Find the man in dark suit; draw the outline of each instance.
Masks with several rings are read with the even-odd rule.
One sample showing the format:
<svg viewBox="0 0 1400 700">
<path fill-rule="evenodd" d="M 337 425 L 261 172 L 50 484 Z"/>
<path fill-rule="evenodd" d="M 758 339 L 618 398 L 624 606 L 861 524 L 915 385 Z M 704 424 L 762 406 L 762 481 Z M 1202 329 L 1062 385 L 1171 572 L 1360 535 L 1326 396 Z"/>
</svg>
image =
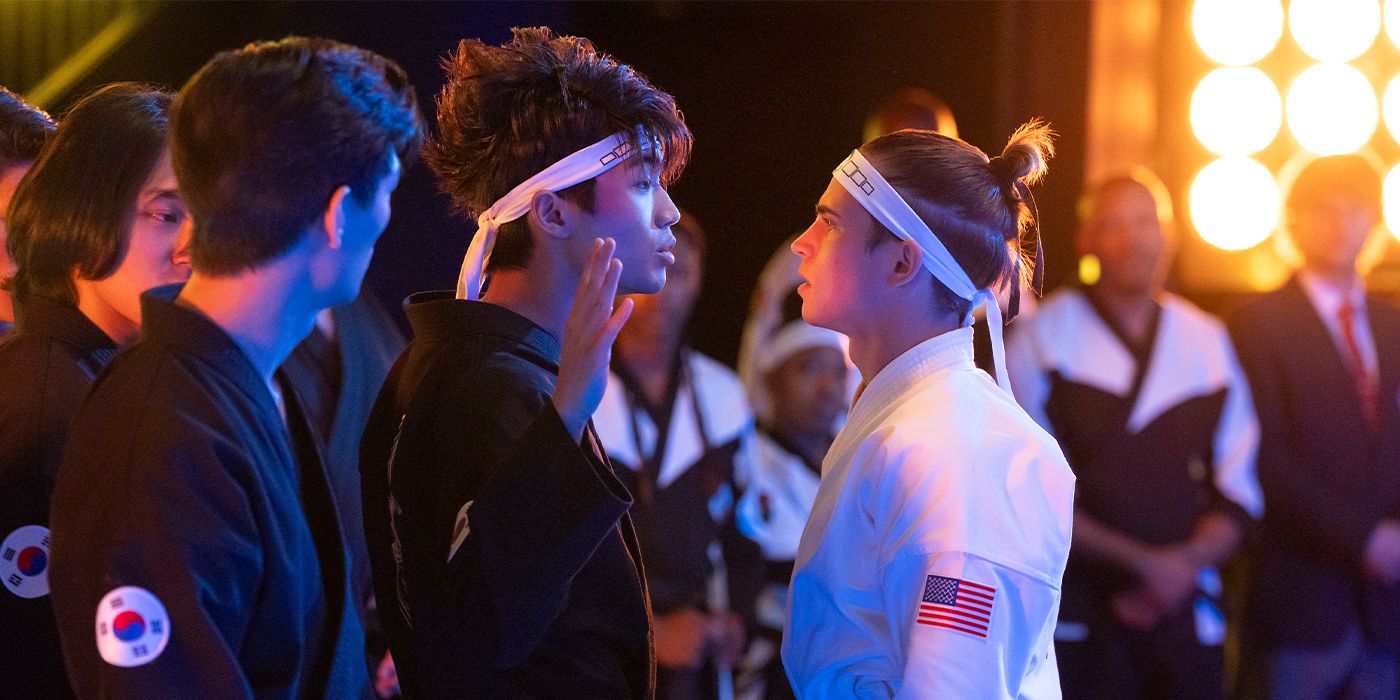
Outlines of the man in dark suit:
<svg viewBox="0 0 1400 700">
<path fill-rule="evenodd" d="M 1235 316 L 1230 328 L 1253 391 L 1262 432 L 1257 468 L 1265 499 L 1265 513 L 1252 556 L 1245 614 L 1245 642 L 1257 655 L 1258 691 L 1269 698 L 1395 698 L 1397 694 L 1397 649 L 1400 645 L 1400 424 L 1400 311 L 1365 292 L 1355 262 L 1381 215 L 1381 181 L 1368 160 L 1352 155 L 1321 158 L 1306 166 L 1287 196 L 1288 225 L 1305 264 L 1283 287 L 1252 302 Z"/>
</svg>

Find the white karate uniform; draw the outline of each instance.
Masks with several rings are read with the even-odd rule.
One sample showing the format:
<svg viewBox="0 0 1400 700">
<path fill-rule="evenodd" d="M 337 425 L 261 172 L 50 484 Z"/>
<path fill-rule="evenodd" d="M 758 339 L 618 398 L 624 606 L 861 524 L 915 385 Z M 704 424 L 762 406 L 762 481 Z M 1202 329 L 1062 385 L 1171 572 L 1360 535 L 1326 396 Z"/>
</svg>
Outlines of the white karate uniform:
<svg viewBox="0 0 1400 700">
<path fill-rule="evenodd" d="M 898 357 L 869 381 L 824 462 L 820 489 L 798 551 L 783 649 L 784 664 L 800 698 L 1058 698 L 1060 694 L 1052 638 L 1071 535 L 1074 477 L 1054 440 L 973 362 L 971 328 L 962 328 L 928 340 Z"/>
<path fill-rule="evenodd" d="M 795 559 L 802 532 L 808 518 L 819 487 L 819 477 L 800 457 L 790 452 L 766 435 L 759 433 L 756 440 L 757 463 L 747 490 L 737 508 L 746 534 L 760 545 L 764 559 L 768 561 L 791 561 Z"/>
</svg>

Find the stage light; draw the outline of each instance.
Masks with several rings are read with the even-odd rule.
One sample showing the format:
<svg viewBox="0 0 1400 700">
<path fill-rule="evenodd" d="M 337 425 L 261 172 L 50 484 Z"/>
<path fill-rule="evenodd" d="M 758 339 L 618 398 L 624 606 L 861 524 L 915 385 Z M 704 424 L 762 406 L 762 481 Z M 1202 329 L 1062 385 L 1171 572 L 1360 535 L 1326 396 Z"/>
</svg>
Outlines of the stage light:
<svg viewBox="0 0 1400 700">
<path fill-rule="evenodd" d="M 1382 111 L 1386 125 L 1395 140 L 1400 141 L 1400 74 L 1396 75 L 1388 84 L 1383 97 L 1383 107 Z M 1392 0 L 1393 5 L 1400 6 L 1400 0 Z"/>
<path fill-rule="evenodd" d="M 1237 66 L 1250 64 L 1266 56 L 1277 44 L 1283 29 L 1284 15 L 1281 3 L 1277 0 L 1197 0 L 1192 7 L 1192 31 L 1198 45 L 1209 58 L 1218 63 Z"/>
<path fill-rule="evenodd" d="M 1079 257 L 1078 274 L 1080 283 L 1085 286 L 1091 286 L 1097 283 L 1101 277 L 1101 260 L 1095 255 L 1091 254 L 1087 254 Z"/>
<path fill-rule="evenodd" d="M 1380 30 L 1380 9 L 1376 0 L 1292 0 L 1289 11 L 1289 27 L 1296 41 L 1308 55 L 1319 61 L 1332 62 L 1348 61 L 1360 55 L 1370 48 Z"/>
<path fill-rule="evenodd" d="M 1221 249 L 1233 251 L 1248 249 L 1266 240 L 1278 225 L 1280 204 L 1279 190 L 1269 170 L 1254 159 L 1229 155 L 1205 166 L 1196 176 L 1189 189 L 1190 214 L 1195 229 L 1206 242 Z"/>
<path fill-rule="evenodd" d="M 1303 71 L 1289 88 L 1286 100 L 1287 119 L 1290 129 L 1304 148 L 1320 155 L 1334 155 L 1352 152 L 1367 142 L 1375 131 L 1379 110 L 1375 94 L 1368 80 L 1354 67 L 1344 64 L 1317 64 Z"/>
<path fill-rule="evenodd" d="M 1383 190 L 1383 208 L 1385 222 L 1392 236 L 1400 240 L 1400 165 L 1395 165 L 1384 179 Z"/>
<path fill-rule="evenodd" d="M 1200 81 L 1192 97 L 1190 108 L 1190 122 L 1195 135 L 1206 148 L 1220 155 L 1247 155 L 1263 149 L 1274 140 L 1282 121 L 1281 100 L 1274 83 L 1261 71 L 1255 68 L 1217 68 Z"/>
</svg>

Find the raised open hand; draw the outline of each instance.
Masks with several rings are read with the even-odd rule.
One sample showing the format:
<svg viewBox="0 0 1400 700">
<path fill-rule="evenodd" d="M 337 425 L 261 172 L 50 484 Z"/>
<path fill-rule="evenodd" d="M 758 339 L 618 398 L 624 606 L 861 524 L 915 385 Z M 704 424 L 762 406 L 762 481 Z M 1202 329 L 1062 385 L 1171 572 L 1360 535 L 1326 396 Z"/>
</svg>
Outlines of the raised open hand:
<svg viewBox="0 0 1400 700">
<path fill-rule="evenodd" d="M 632 300 L 626 299 L 614 309 L 615 296 L 622 269 L 622 262 L 613 258 L 616 245 L 612 238 L 596 239 L 582 273 L 571 311 L 566 321 L 562 343 L 559 375 L 552 401 L 564 424 L 576 441 L 581 439 L 584 426 L 600 403 L 605 389 L 612 345 L 632 310 Z"/>
</svg>

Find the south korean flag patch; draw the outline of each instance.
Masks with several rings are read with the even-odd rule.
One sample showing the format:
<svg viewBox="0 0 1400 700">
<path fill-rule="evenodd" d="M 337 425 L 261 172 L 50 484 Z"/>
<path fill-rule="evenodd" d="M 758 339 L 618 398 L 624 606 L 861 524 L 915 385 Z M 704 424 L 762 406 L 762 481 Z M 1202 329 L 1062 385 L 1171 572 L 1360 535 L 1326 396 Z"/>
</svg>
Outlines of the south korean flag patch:
<svg viewBox="0 0 1400 700">
<path fill-rule="evenodd" d="M 98 651 L 105 662 L 114 666 L 126 668 L 144 665 L 158 658 L 165 649 L 171 634 L 169 618 L 161 601 L 147 589 L 134 586 L 122 586 L 107 593 L 99 603 L 96 619 L 96 638 Z"/>
<path fill-rule="evenodd" d="M 37 525 L 27 525 L 16 529 L 7 535 L 0 546 L 0 578 L 9 592 L 21 598 L 32 599 L 48 595 L 49 589 L 47 578 L 49 559 L 50 533 L 47 528 Z"/>
</svg>

